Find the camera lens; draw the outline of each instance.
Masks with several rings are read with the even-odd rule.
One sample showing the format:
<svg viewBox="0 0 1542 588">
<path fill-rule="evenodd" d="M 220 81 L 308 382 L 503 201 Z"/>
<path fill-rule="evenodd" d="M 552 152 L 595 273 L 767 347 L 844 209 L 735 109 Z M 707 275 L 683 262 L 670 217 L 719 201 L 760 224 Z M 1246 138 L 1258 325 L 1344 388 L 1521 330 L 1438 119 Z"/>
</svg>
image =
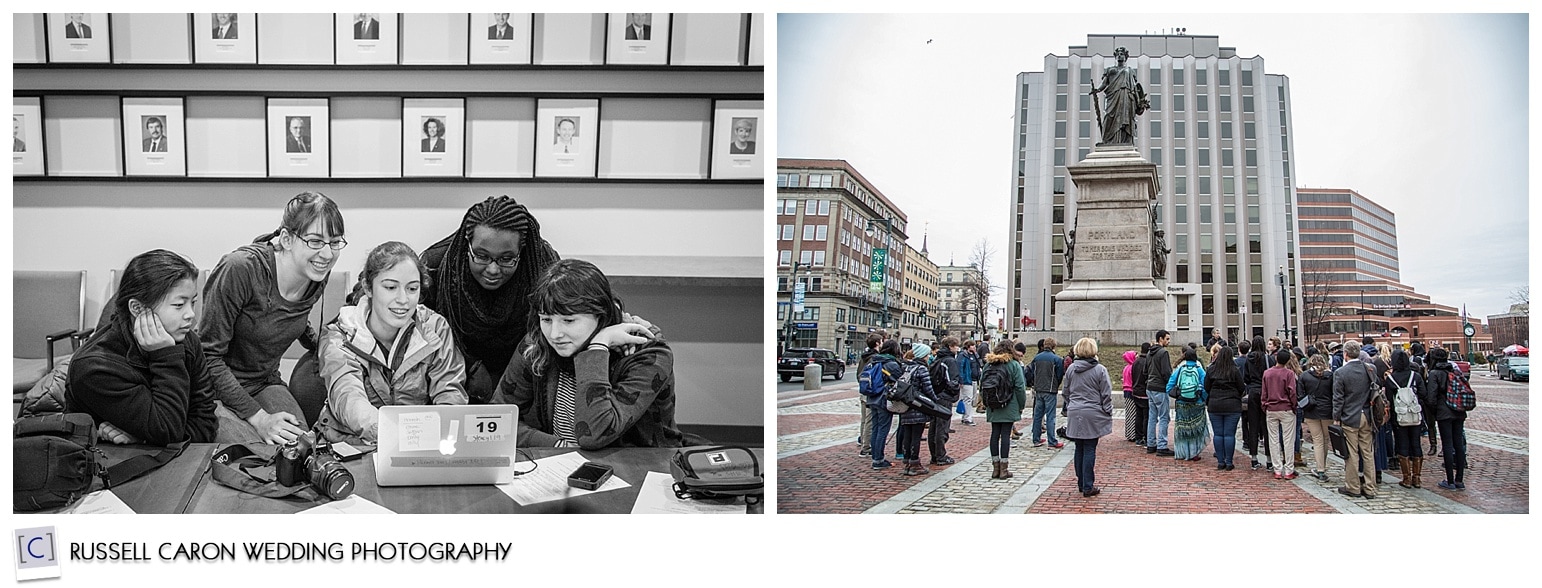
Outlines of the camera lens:
<svg viewBox="0 0 1542 588">
<path fill-rule="evenodd" d="M 318 490 L 333 500 L 340 500 L 350 496 L 355 487 L 354 478 L 344 465 L 331 456 L 317 451 L 308 464 L 310 471 L 310 482 Z"/>
</svg>

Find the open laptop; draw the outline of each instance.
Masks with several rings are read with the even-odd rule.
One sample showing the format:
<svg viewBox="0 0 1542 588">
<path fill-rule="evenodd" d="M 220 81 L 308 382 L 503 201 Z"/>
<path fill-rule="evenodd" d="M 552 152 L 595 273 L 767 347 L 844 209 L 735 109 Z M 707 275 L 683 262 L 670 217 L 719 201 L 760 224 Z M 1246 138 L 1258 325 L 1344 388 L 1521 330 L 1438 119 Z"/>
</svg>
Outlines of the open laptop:
<svg viewBox="0 0 1542 588">
<path fill-rule="evenodd" d="M 384 406 L 380 408 L 378 424 L 378 449 L 374 456 L 378 486 L 500 484 L 511 483 L 514 473 L 518 411 L 516 404 L 495 405 L 456 405 Z"/>
</svg>

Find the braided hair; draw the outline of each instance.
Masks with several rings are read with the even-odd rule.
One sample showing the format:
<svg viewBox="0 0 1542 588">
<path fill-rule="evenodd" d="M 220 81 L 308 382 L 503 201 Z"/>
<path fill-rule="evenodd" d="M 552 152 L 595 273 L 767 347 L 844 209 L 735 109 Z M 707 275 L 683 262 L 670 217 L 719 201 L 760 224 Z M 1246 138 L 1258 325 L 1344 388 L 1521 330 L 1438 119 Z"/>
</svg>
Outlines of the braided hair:
<svg viewBox="0 0 1542 588">
<path fill-rule="evenodd" d="M 506 195 L 488 198 L 468 210 L 458 230 L 429 248 L 446 248 L 434 280 L 433 295 L 425 297 L 425 303 L 447 319 L 463 352 L 475 359 L 483 361 L 499 375 L 527 331 L 527 320 L 531 313 L 528 299 L 534 285 L 547 268 L 561 258 L 541 236 L 538 222 L 523 205 Z M 470 267 L 471 236 L 478 226 L 520 234 L 520 260 L 511 278 L 497 289 L 489 291 L 478 283 Z"/>
</svg>

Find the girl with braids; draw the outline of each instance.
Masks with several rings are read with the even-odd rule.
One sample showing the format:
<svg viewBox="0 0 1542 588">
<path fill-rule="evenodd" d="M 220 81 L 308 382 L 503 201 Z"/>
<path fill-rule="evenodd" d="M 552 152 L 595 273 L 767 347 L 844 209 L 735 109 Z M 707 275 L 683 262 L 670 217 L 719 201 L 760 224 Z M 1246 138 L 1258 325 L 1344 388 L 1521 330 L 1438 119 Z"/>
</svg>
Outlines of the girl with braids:
<svg viewBox="0 0 1542 588">
<path fill-rule="evenodd" d="M 315 348 L 315 334 L 308 322 L 308 315 L 320 296 L 340 250 L 345 247 L 343 219 L 335 203 L 321 193 L 307 192 L 295 196 L 285 207 L 281 227 L 224 256 L 212 272 L 205 287 L 201 334 L 205 353 L 209 358 L 220 426 L 219 443 L 259 441 L 276 444 L 289 442 L 308 429 L 302 405 L 320 407 L 323 398 L 312 398 L 302 389 L 298 399 L 277 373 L 282 354 L 298 338 L 306 348 Z"/>
<path fill-rule="evenodd" d="M 369 253 L 358 282 L 336 319 L 325 327 L 319 345 L 320 373 L 328 388 L 328 401 L 318 421 L 327 437 L 333 441 L 359 439 L 372 444 L 377 440 L 378 406 L 391 405 L 466 404 L 464 364 L 456 348 L 447 320 L 418 303 L 426 277 L 416 252 L 403 243 L 393 241 L 379 245 Z"/>
<path fill-rule="evenodd" d="M 197 270 L 189 260 L 167 250 L 155 250 L 135 256 L 127 265 L 106 321 L 73 357 L 66 394 L 71 410 L 87 413 L 99 423 L 102 438 L 115 443 L 147 443 L 161 446 L 182 441 L 214 442 L 217 426 L 205 355 L 194 326 Z"/>
<path fill-rule="evenodd" d="M 422 303 L 442 315 L 450 325 L 466 364 L 467 391 L 474 403 L 490 402 L 498 379 L 503 374 L 520 341 L 525 338 L 531 315 L 529 297 L 535 282 L 560 256 L 540 234 L 540 225 L 525 207 L 506 195 L 489 198 L 469 208 L 458 230 L 423 251 L 422 260 L 430 280 L 423 290 Z M 648 326 L 646 322 L 626 314 L 622 319 Z"/>
<path fill-rule="evenodd" d="M 623 321 L 622 303 L 614 296 L 607 278 L 591 263 L 571 259 L 556 262 L 536 284 L 529 300 L 533 312 L 526 337 L 498 384 L 497 394 L 519 406 L 518 442 L 522 446 L 551 447 L 579 447 L 590 450 L 615 446 L 680 447 L 684 437 L 675 422 L 673 358 L 669 347 L 642 324 Z"/>
</svg>

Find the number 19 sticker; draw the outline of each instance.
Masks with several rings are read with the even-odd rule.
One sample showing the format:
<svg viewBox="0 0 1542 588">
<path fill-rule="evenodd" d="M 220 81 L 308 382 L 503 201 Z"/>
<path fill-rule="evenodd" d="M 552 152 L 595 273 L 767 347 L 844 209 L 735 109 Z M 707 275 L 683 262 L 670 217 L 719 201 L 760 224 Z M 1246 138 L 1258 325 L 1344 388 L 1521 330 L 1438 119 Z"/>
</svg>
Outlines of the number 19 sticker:
<svg viewBox="0 0 1542 588">
<path fill-rule="evenodd" d="M 468 415 L 467 420 L 468 425 L 465 432 L 465 441 L 470 443 L 501 441 L 507 439 L 509 434 L 513 427 L 511 415 L 507 414 L 489 414 L 487 415 Z"/>
</svg>

